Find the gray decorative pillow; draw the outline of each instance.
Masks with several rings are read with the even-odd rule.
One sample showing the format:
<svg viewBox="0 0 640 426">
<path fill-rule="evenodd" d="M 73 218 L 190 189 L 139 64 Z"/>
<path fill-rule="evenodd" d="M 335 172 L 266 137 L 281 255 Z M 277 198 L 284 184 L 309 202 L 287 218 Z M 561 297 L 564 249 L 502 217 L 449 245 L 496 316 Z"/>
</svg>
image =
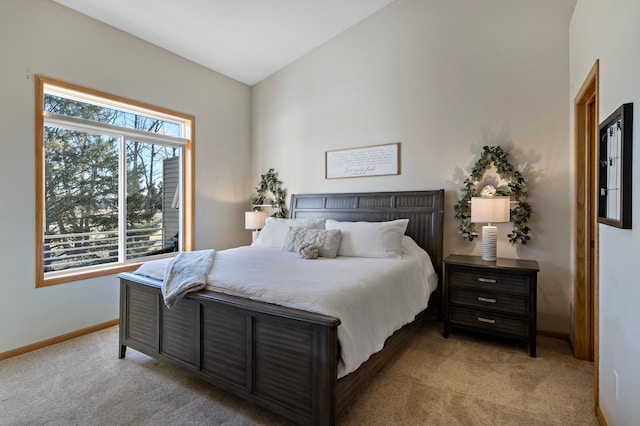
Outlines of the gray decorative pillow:
<svg viewBox="0 0 640 426">
<path fill-rule="evenodd" d="M 318 256 L 322 257 L 335 258 L 337 253 L 340 242 L 341 234 L 341 230 L 331 230 L 317 229 L 294 227 L 290 227 L 285 240 L 284 250 L 287 251 L 299 253 L 301 248 L 306 246 L 313 245 L 318 247 Z"/>
<path fill-rule="evenodd" d="M 311 244 L 309 245 L 304 245 L 300 247 L 299 252 L 304 259 L 313 259 L 318 257 L 319 253 L 319 247 L 315 245 Z"/>
</svg>

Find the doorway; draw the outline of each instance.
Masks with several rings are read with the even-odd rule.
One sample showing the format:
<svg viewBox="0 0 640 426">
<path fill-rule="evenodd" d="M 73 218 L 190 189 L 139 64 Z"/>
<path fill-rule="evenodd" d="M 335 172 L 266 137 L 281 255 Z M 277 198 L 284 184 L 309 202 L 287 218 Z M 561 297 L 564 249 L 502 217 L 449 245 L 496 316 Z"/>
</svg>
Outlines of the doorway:
<svg viewBox="0 0 640 426">
<path fill-rule="evenodd" d="M 574 100 L 575 188 L 575 206 L 576 218 L 574 232 L 574 311 L 572 345 L 575 358 L 594 361 L 594 389 L 595 407 L 598 408 L 599 370 L 598 372 L 598 294 L 599 289 L 598 276 L 599 269 L 598 246 L 599 246 L 597 220 L 597 176 L 598 166 L 597 161 L 599 105 L 599 62 L 597 59 Z"/>
</svg>

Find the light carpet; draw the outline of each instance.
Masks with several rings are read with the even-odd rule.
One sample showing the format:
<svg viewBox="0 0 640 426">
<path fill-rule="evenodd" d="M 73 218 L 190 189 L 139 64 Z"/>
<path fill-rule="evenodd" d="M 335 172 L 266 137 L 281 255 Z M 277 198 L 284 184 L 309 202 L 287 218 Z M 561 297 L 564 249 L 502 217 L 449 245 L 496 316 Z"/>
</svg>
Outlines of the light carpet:
<svg viewBox="0 0 640 426">
<path fill-rule="evenodd" d="M 538 358 L 530 358 L 523 344 L 453 330 L 448 340 L 441 337 L 441 323 L 429 322 L 412 339 L 405 350 L 370 381 L 367 388 L 348 407 L 338 424 L 352 425 L 598 425 L 593 408 L 593 363 L 573 359 L 567 341 L 542 336 L 538 336 Z M 118 326 L 103 330 L 0 362 L 0 425 L 275 425 L 288 423 L 285 419 L 235 397 L 183 372 L 128 348 L 126 359 L 118 360 Z"/>
</svg>

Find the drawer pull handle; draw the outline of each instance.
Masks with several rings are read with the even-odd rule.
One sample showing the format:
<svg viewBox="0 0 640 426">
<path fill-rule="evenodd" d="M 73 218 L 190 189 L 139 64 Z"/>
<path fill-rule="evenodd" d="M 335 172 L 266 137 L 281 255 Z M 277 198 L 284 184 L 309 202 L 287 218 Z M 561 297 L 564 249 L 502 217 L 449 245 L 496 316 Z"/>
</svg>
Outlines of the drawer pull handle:
<svg viewBox="0 0 640 426">
<path fill-rule="evenodd" d="M 495 284 L 497 281 L 495 279 L 483 278 L 479 278 L 477 279 L 479 282 L 486 283 Z"/>
<path fill-rule="evenodd" d="M 478 321 L 481 322 L 491 324 L 495 324 L 496 321 L 492 319 L 482 318 L 484 317 L 477 317 Z"/>
<path fill-rule="evenodd" d="M 478 297 L 478 301 L 482 302 L 491 303 L 495 303 L 498 301 L 494 298 L 490 298 Z"/>
</svg>

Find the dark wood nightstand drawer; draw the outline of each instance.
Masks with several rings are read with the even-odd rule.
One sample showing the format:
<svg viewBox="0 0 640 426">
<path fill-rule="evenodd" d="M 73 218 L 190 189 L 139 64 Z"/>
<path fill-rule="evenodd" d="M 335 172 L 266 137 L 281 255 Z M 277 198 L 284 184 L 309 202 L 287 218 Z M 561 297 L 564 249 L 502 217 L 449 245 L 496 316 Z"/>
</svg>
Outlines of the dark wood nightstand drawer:
<svg viewBox="0 0 640 426">
<path fill-rule="evenodd" d="M 452 286 L 450 290 L 450 303 L 458 305 L 462 305 L 474 308 L 486 309 L 514 314 L 529 315 L 529 299 L 524 296 L 519 296 L 494 292 Z"/>
<path fill-rule="evenodd" d="M 444 269 L 443 292 L 443 306 L 444 312 L 443 335 L 447 339 L 451 327 L 473 330 L 511 338 L 527 340 L 529 344 L 529 353 L 531 357 L 536 357 L 537 274 L 540 269 L 538 263 L 532 260 L 499 258 L 494 261 L 485 261 L 478 256 L 451 254 L 443 262 Z"/>
<path fill-rule="evenodd" d="M 460 325 L 466 328 L 470 327 L 484 331 L 501 334 L 502 335 L 509 334 L 507 335 L 527 337 L 529 333 L 529 323 L 527 319 L 507 316 L 495 313 L 489 313 L 485 311 L 465 309 L 460 307 L 452 306 L 450 310 L 450 321 L 452 326 Z"/>
<path fill-rule="evenodd" d="M 529 292 L 529 278 L 526 276 L 492 271 L 484 269 L 468 268 L 459 268 L 453 267 L 450 269 L 449 284 L 452 287 L 459 286 L 483 289 L 500 292 L 506 292 L 527 295 Z"/>
</svg>

